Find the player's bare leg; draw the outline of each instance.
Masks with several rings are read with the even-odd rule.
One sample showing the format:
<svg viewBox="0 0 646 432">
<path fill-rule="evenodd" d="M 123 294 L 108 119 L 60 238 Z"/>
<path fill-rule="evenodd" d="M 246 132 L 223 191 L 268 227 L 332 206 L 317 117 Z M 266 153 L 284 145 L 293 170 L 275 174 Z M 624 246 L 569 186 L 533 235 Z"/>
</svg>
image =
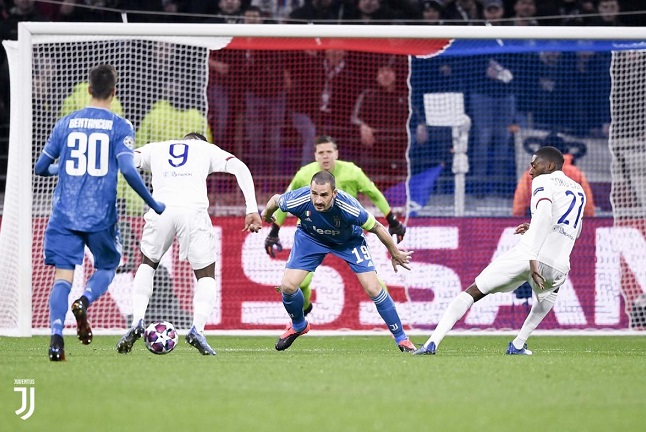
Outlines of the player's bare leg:
<svg viewBox="0 0 646 432">
<path fill-rule="evenodd" d="M 460 293 L 451 303 L 447 308 L 431 336 L 424 345 L 414 352 L 413 355 L 435 354 L 437 348 L 444 337 L 453 327 L 458 320 L 461 319 L 473 304 L 485 296 L 474 283 L 465 291 Z"/>
</svg>

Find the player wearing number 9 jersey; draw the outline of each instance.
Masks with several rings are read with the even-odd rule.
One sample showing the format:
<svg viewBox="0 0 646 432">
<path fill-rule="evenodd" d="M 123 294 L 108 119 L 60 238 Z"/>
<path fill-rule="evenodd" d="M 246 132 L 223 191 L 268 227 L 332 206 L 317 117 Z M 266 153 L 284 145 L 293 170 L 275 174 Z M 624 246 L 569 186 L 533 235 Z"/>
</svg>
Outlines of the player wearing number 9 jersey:
<svg viewBox="0 0 646 432">
<path fill-rule="evenodd" d="M 262 225 L 258 211 L 253 178 L 247 166 L 233 155 L 208 142 L 202 134 L 190 133 L 182 139 L 150 143 L 136 150 L 135 155 L 136 165 L 152 173 L 153 196 L 166 202 L 167 209 L 161 216 L 149 211 L 145 216 L 145 222 L 141 242 L 141 263 L 135 275 L 133 290 L 133 314 L 132 327 L 116 345 L 117 351 L 124 354 L 129 353 L 133 345 L 144 333 L 144 317 L 153 289 L 153 277 L 161 259 L 177 237 L 180 259 L 188 259 L 193 269 L 197 280 L 193 300 L 193 325 L 186 337 L 186 342 L 193 346 L 203 355 L 216 355 L 203 334 L 206 322 L 216 303 L 217 288 L 215 278 L 216 240 L 208 209 L 206 181 L 208 175 L 215 172 L 225 172 L 235 175 L 246 202 L 246 213 L 243 231 L 258 232 Z"/>
<path fill-rule="evenodd" d="M 159 213 L 164 211 L 164 204 L 156 201 L 145 186 L 134 165 L 133 154 L 134 133 L 131 123 L 109 110 L 110 104 L 115 95 L 117 76 L 115 69 L 109 65 L 100 65 L 90 70 L 88 90 L 92 99 L 87 107 L 69 114 L 57 122 L 35 166 L 35 173 L 42 176 L 59 175 L 52 202 L 52 212 L 45 232 L 44 243 L 45 264 L 55 266 L 55 279 L 49 298 L 51 337 L 49 353 L 50 360 L 57 361 L 65 360 L 64 345 L 62 334 L 75 267 L 83 262 L 85 246 L 92 252 L 96 271 L 89 280 L 83 295 L 72 303 L 72 310 L 77 322 L 77 336 L 84 345 L 92 342 L 92 330 L 87 318 L 87 308 L 108 289 L 121 258 L 121 245 L 116 213 L 117 175 L 120 170 L 129 184 L 153 210 Z"/>
<path fill-rule="evenodd" d="M 532 158 L 530 172 L 532 179 L 531 222 L 517 226 L 515 233 L 524 235 L 518 245 L 496 258 L 475 279 L 475 283 L 458 295 L 448 307 L 430 338 L 415 354 L 434 354 L 445 335 L 475 302 L 491 293 L 512 291 L 528 281 L 537 297 L 518 335 L 508 346 L 506 354 L 531 355 L 531 351 L 527 349 L 526 341 L 554 305 L 559 288 L 566 280 L 570 267 L 570 255 L 576 240 L 581 233 L 583 212 L 586 202 L 586 196 L 580 184 L 567 177 L 561 170 L 564 162 L 563 154 L 556 147 L 547 146 L 538 149 Z"/>
</svg>

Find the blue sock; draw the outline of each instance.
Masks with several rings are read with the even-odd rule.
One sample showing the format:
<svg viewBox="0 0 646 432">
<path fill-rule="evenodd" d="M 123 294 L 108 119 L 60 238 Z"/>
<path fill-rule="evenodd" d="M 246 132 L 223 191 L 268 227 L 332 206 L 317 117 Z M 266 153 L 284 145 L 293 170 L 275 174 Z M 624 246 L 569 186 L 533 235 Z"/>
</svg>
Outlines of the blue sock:
<svg viewBox="0 0 646 432">
<path fill-rule="evenodd" d="M 54 283 L 50 293 L 49 302 L 51 335 L 58 335 L 62 336 L 64 327 L 65 317 L 68 308 L 69 294 L 71 290 L 71 283 L 65 280 L 56 280 Z"/>
<path fill-rule="evenodd" d="M 96 270 L 89 280 L 86 288 L 83 294 L 88 300 L 88 306 L 91 304 L 107 291 L 115 275 L 115 269 L 111 269 L 109 270 Z"/>
<path fill-rule="evenodd" d="M 398 343 L 407 338 L 405 334 L 399 317 L 394 302 L 386 290 L 383 289 L 377 296 L 372 299 L 376 306 L 378 312 L 387 325 L 390 331 L 394 335 L 396 343 Z"/>
<path fill-rule="evenodd" d="M 293 294 L 282 294 L 283 303 L 285 308 L 292 320 L 292 326 L 295 331 L 302 331 L 307 325 L 304 315 L 303 309 L 304 301 L 304 295 L 299 287 Z"/>
</svg>

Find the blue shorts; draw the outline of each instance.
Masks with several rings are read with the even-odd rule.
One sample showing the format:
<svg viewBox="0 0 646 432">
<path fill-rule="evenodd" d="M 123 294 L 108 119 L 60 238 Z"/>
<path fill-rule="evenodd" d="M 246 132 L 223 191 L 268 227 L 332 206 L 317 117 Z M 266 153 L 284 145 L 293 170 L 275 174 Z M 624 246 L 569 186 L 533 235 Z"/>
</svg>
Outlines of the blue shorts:
<svg viewBox="0 0 646 432">
<path fill-rule="evenodd" d="M 73 270 L 75 266 L 83 263 L 86 244 L 94 256 L 94 268 L 102 270 L 115 269 L 120 263 L 122 252 L 121 236 L 118 223 L 104 230 L 95 232 L 86 232 L 76 231 L 48 224 L 44 239 L 44 246 L 45 264 L 55 266 L 56 268 Z"/>
<path fill-rule="evenodd" d="M 376 270 L 366 242 L 363 236 L 354 238 L 342 245 L 331 246 L 323 244 L 297 229 L 295 234 L 294 243 L 285 268 L 304 270 L 314 272 L 321 263 L 327 254 L 331 253 L 336 256 L 347 262 L 354 273 L 364 273 Z"/>
</svg>

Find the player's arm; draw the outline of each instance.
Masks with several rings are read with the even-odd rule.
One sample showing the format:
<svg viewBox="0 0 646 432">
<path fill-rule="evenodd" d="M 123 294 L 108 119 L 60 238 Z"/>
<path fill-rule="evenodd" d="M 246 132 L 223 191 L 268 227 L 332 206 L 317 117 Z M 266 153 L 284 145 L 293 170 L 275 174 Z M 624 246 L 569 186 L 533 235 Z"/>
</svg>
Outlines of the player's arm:
<svg viewBox="0 0 646 432">
<path fill-rule="evenodd" d="M 261 229 L 262 225 L 258 211 L 258 207 L 255 194 L 254 182 L 251 173 L 246 164 L 234 157 L 228 159 L 226 165 L 226 172 L 234 175 L 245 199 L 246 209 L 245 226 L 243 231 L 257 232 Z"/>
<path fill-rule="evenodd" d="M 120 170 L 127 182 L 135 191 L 157 214 L 161 214 L 165 209 L 165 205 L 162 203 L 155 200 L 145 185 L 135 166 L 133 155 L 132 153 L 123 152 L 117 156 Z"/>
<path fill-rule="evenodd" d="M 361 169 L 357 167 L 357 170 L 355 174 L 359 192 L 360 192 L 368 196 L 373 203 L 383 214 L 388 222 L 389 226 L 388 230 L 391 235 L 397 235 L 397 242 L 401 242 L 405 236 L 406 230 L 406 226 L 399 221 L 393 213 L 391 208 L 384 195 Z"/>
<path fill-rule="evenodd" d="M 264 246 L 266 251 L 270 256 L 275 257 L 276 251 L 281 252 L 283 249 L 279 236 L 279 231 L 287 215 L 288 214 L 278 208 L 275 213 L 270 231 L 265 240 Z M 305 174 L 303 169 L 300 169 L 295 175 L 287 189 L 289 191 L 297 189 L 308 184 L 305 178 Z"/>
<path fill-rule="evenodd" d="M 273 215 L 279 208 L 279 204 L 278 201 L 281 195 L 275 193 L 269 200 L 266 205 L 265 209 L 261 212 L 261 216 L 262 220 L 268 223 L 273 223 L 274 220 Z"/>
<path fill-rule="evenodd" d="M 54 163 L 55 159 L 44 151 L 40 156 L 35 165 L 35 173 L 40 176 L 53 176 L 58 175 L 59 165 Z"/>
<path fill-rule="evenodd" d="M 375 234 L 388 250 L 391 256 L 391 261 L 395 272 L 398 271 L 397 267 L 398 265 L 410 271 L 409 265 L 411 256 L 414 251 L 406 251 L 400 250 L 392 237 L 383 225 L 375 219 L 373 215 L 369 215 L 368 220 L 362 226 L 362 228 Z"/>
<path fill-rule="evenodd" d="M 550 231 L 552 224 L 552 201 L 547 197 L 543 197 L 536 202 L 534 212 L 528 229 L 524 235 L 530 240 L 526 243 L 529 245 L 530 262 L 530 271 L 533 281 L 543 290 L 544 277 L 540 274 L 538 257 L 541 249 Z"/>
</svg>

